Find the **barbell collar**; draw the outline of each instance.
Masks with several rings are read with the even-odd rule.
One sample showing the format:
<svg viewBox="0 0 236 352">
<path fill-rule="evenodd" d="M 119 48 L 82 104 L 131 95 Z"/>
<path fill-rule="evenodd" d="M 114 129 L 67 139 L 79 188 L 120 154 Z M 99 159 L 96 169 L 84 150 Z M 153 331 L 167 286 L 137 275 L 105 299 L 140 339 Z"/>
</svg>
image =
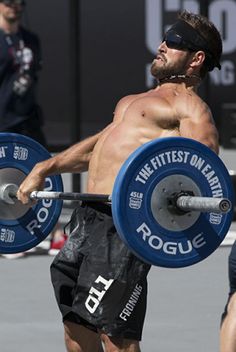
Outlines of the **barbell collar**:
<svg viewBox="0 0 236 352">
<path fill-rule="evenodd" d="M 207 212 L 222 213 L 226 213 L 230 211 L 232 207 L 231 201 L 229 199 L 225 198 L 202 197 L 195 196 L 181 196 L 177 198 L 176 203 L 177 208 L 178 208 L 184 211 L 194 211 Z"/>
<path fill-rule="evenodd" d="M 14 184 L 2 184 L 0 188 L 0 200 L 1 200 L 8 204 L 14 204 L 14 198 L 16 198 L 16 194 L 18 189 L 18 186 Z M 15 196 L 12 196 L 13 195 Z"/>
</svg>

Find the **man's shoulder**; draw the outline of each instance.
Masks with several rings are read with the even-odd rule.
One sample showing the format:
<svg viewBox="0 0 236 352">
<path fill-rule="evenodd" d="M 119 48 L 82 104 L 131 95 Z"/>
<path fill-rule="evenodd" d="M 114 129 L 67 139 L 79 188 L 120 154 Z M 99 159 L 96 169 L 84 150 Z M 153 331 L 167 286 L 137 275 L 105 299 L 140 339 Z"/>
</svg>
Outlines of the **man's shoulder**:
<svg viewBox="0 0 236 352">
<path fill-rule="evenodd" d="M 25 26 L 21 26 L 19 30 L 24 40 L 27 40 L 33 42 L 39 42 L 39 37 L 36 33 L 29 29 L 24 27 Z"/>
<path fill-rule="evenodd" d="M 154 100 L 162 98 L 156 93 L 157 92 L 153 89 L 147 91 L 133 94 L 128 95 L 123 97 L 119 102 L 126 103 L 142 100 L 142 101 L 154 99 Z"/>
<path fill-rule="evenodd" d="M 4 39 L 5 41 L 6 35 L 5 31 L 1 28 L 0 29 L 0 40 L 3 40 Z"/>
<path fill-rule="evenodd" d="M 181 116 L 185 117 L 198 118 L 202 118 L 202 116 L 206 116 L 211 117 L 212 115 L 211 110 L 209 106 L 199 95 L 194 92 L 190 92 L 192 93 L 186 93 L 179 96 L 179 99 L 176 100 L 176 104 L 175 105 L 176 109 Z"/>
</svg>

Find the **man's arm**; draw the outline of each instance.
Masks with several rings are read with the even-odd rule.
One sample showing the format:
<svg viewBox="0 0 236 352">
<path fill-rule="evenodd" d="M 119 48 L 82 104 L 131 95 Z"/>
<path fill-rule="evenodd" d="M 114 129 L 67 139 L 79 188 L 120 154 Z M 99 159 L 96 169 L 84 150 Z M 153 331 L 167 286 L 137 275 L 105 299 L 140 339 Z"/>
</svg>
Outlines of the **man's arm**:
<svg viewBox="0 0 236 352">
<path fill-rule="evenodd" d="M 82 141 L 70 147 L 64 151 L 49 159 L 39 164 L 38 168 L 39 167 L 42 173 L 46 172 L 46 176 L 56 174 L 69 172 L 72 173 L 78 173 L 83 172 L 88 170 L 89 163 L 94 147 L 98 140 L 102 132 L 101 132 L 93 136 L 89 137 Z"/>
<path fill-rule="evenodd" d="M 36 190 L 40 190 L 44 188 L 44 183 L 47 176 L 69 172 L 72 173 L 77 173 L 87 171 L 92 152 L 94 147 L 97 142 L 103 131 L 78 143 L 69 148 L 53 157 L 41 162 L 36 164 L 30 173 L 25 179 L 18 189 L 17 196 L 20 201 L 25 204 L 29 202 L 29 196 L 32 191 Z"/>
<path fill-rule="evenodd" d="M 190 138 L 198 141 L 204 144 L 214 151 L 218 154 L 219 152 L 219 141 L 218 132 L 214 123 L 211 113 L 209 109 L 205 107 L 199 114 L 193 112 L 193 117 L 187 117 L 180 120 L 180 125 L 179 130 L 182 137 Z"/>
</svg>

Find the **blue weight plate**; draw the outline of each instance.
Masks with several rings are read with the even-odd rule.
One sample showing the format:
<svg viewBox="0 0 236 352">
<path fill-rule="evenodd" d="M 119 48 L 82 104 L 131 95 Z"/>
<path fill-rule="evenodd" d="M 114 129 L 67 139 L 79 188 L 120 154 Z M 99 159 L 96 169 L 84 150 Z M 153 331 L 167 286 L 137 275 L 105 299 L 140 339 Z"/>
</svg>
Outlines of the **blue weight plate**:
<svg viewBox="0 0 236 352">
<path fill-rule="evenodd" d="M 191 139 L 179 137 L 172 137 L 152 141 L 140 147 L 129 157 L 121 168 L 115 182 L 112 198 L 112 212 L 115 225 L 120 236 L 134 254 L 144 261 L 153 265 L 174 268 L 192 265 L 206 258 L 220 245 L 226 235 L 232 221 L 233 213 L 234 194 L 231 179 L 227 170 L 221 159 L 205 145 Z M 182 215 L 177 216 L 177 225 L 180 221 L 179 227 L 172 229 L 168 217 L 164 221 L 159 221 L 154 214 L 152 206 L 152 198 L 156 188 L 168 179 L 168 192 L 173 188 L 170 181 L 177 176 L 189 180 L 195 185 L 200 195 L 205 197 L 228 198 L 232 203 L 232 208 L 227 214 L 205 213 L 199 213 L 195 220 L 188 226 L 188 218 L 183 220 Z M 169 226 L 164 226 L 166 221 Z"/>
<path fill-rule="evenodd" d="M 27 211 L 17 218 L 6 217 L 0 218 L 0 253 L 12 253 L 23 252 L 34 247 L 47 237 L 54 227 L 60 215 L 63 204 L 61 200 L 43 200 L 38 202 L 31 208 L 27 209 Z M 30 172 L 36 163 L 52 157 L 42 145 L 28 137 L 22 135 L 10 133 L 0 133 L 0 173 L 6 171 L 12 174 L 21 174 L 27 176 Z M 62 179 L 60 175 L 52 176 L 46 178 L 45 186 L 45 190 L 63 191 Z M 9 211 L 14 213 L 14 205 L 9 207 Z M 9 206 L 1 202 L 3 207 Z M 17 201 L 19 206 L 20 201 Z"/>
</svg>

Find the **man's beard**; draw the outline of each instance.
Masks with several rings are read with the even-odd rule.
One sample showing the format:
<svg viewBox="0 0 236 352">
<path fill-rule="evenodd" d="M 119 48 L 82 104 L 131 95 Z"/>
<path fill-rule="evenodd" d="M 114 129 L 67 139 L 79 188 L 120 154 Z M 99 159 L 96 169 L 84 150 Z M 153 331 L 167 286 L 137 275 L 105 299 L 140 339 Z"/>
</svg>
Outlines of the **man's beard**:
<svg viewBox="0 0 236 352">
<path fill-rule="evenodd" d="M 161 80 L 168 77 L 172 76 L 181 75 L 185 75 L 186 73 L 187 64 L 188 60 L 188 57 L 186 57 L 182 59 L 181 62 L 179 61 L 173 65 L 173 64 L 166 65 L 166 63 L 165 61 L 163 66 L 158 66 L 155 61 L 152 63 L 151 68 L 151 73 L 157 80 Z"/>
</svg>

